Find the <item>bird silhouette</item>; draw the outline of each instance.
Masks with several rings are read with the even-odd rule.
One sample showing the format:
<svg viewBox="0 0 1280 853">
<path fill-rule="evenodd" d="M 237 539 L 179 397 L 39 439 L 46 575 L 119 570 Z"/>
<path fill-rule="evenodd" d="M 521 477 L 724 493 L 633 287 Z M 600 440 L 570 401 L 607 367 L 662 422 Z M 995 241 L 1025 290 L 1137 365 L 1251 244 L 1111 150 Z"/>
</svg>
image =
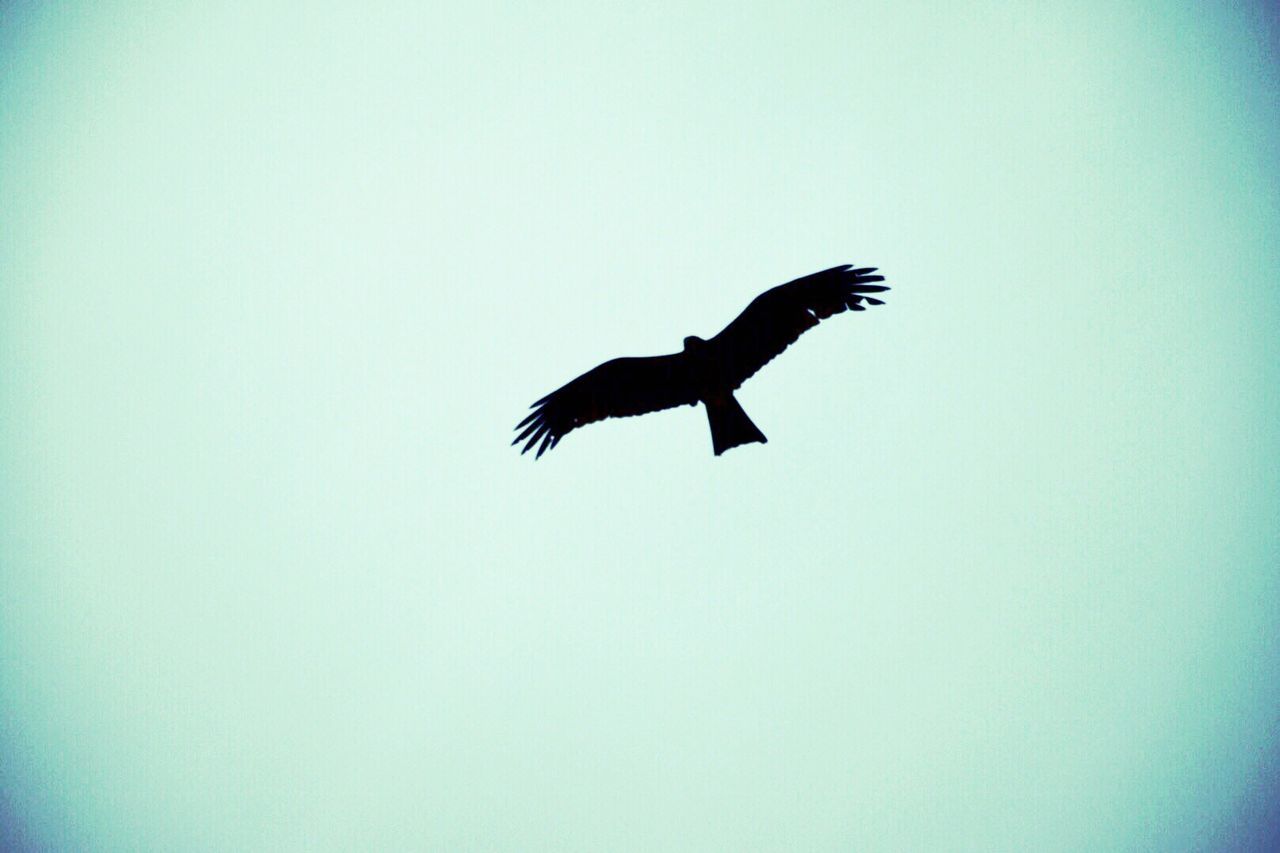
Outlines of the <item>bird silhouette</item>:
<svg viewBox="0 0 1280 853">
<path fill-rule="evenodd" d="M 512 445 L 526 440 L 522 455 L 537 445 L 537 459 L 573 429 L 607 418 L 634 416 L 701 402 L 706 406 L 715 456 L 742 444 L 768 441 L 747 415 L 732 393 L 744 382 L 820 321 L 847 310 L 862 311 L 869 305 L 885 304 L 871 295 L 887 291 L 875 269 L 841 265 L 769 289 L 754 299 L 738 317 L 709 341 L 692 335 L 685 338 L 683 351 L 664 356 L 615 358 L 594 368 L 533 403 L 533 411 L 514 428 L 520 431 Z"/>
</svg>

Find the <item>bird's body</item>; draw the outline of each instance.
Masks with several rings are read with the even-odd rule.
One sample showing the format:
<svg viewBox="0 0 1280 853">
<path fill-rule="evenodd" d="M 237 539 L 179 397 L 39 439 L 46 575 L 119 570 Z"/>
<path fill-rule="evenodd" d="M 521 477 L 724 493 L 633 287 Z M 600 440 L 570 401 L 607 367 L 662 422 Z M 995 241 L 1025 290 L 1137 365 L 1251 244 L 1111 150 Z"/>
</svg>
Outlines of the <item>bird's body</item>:
<svg viewBox="0 0 1280 853">
<path fill-rule="evenodd" d="M 533 404 L 534 411 L 515 428 L 521 431 L 513 443 L 527 440 L 523 453 L 538 445 L 538 458 L 575 428 L 606 418 L 631 416 L 702 402 L 706 407 L 716 456 L 740 444 L 768 441 L 733 397 L 735 389 L 819 321 L 846 310 L 864 311 L 863 301 L 875 305 L 884 304 L 868 294 L 886 291 L 874 268 L 853 269 L 845 264 L 770 289 L 755 299 L 734 321 L 709 341 L 695 336 L 685 337 L 683 352 L 660 356 L 619 358 L 601 364 Z"/>
</svg>

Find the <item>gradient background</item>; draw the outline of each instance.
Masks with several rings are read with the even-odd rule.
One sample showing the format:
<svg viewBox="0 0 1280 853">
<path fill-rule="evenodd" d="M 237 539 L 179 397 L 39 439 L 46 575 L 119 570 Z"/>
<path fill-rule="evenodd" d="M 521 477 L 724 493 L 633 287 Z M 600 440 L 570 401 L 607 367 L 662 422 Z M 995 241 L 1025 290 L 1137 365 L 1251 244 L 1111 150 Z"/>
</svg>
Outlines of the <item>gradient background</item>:
<svg viewBox="0 0 1280 853">
<path fill-rule="evenodd" d="M 860 850 L 1260 850 L 1276 839 L 1280 720 L 1280 29 L 1264 3 L 460 4 L 27 2 L 0 12 L 0 267 L 3 537 L 0 541 L 0 843 L 21 849 Z M 843 261 L 881 266 L 894 288 L 885 307 L 823 323 L 738 395 L 770 440 L 715 459 L 701 408 L 592 426 L 534 465 L 506 445 L 529 402 L 610 356 L 677 351 L 685 334 L 713 335 L 763 288 Z"/>
</svg>

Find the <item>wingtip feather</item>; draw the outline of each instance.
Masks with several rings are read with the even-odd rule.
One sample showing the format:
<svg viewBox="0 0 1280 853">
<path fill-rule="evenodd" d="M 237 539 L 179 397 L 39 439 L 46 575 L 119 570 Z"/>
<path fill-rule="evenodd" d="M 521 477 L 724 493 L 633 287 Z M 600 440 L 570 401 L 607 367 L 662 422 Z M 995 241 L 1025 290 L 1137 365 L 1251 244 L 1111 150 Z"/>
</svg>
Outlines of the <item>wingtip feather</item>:
<svg viewBox="0 0 1280 853">
<path fill-rule="evenodd" d="M 520 453 L 523 455 L 529 451 L 538 441 L 542 436 L 547 427 L 543 423 L 532 435 Z"/>
<path fill-rule="evenodd" d="M 523 440 L 542 425 L 542 421 L 536 421 L 536 422 L 529 424 L 516 438 L 513 442 L 513 444 Z"/>
</svg>

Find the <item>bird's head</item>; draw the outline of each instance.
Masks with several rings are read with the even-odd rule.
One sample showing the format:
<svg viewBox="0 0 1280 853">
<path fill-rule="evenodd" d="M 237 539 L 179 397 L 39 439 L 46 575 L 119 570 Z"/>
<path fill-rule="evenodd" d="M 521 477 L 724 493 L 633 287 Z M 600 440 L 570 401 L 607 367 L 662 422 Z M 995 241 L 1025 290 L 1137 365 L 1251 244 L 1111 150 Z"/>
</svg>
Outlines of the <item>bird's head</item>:
<svg viewBox="0 0 1280 853">
<path fill-rule="evenodd" d="M 684 349 L 686 352 L 695 350 L 707 344 L 705 340 L 696 336 L 688 336 L 684 338 Z"/>
</svg>

